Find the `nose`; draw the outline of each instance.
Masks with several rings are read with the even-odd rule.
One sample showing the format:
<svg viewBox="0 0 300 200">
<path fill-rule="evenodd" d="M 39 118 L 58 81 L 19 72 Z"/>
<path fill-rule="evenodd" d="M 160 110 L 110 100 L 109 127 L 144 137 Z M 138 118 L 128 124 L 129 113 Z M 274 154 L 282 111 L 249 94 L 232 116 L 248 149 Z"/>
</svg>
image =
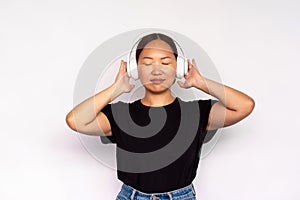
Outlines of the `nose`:
<svg viewBox="0 0 300 200">
<path fill-rule="evenodd" d="M 153 65 L 152 66 L 151 74 L 154 75 L 161 75 L 162 73 L 161 67 L 163 67 L 158 64 L 155 64 Z"/>
</svg>

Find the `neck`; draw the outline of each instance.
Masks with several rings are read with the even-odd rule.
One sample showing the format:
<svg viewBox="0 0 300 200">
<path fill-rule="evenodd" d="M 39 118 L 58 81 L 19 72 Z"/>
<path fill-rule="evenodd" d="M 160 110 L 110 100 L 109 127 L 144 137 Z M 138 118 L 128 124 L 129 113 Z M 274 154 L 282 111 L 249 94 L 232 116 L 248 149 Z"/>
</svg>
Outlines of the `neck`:
<svg viewBox="0 0 300 200">
<path fill-rule="evenodd" d="M 175 98 L 175 97 L 171 95 L 171 91 L 169 89 L 169 91 L 162 94 L 155 94 L 148 92 L 147 91 L 145 95 L 141 100 L 142 104 L 146 105 L 147 106 L 162 106 L 167 105 L 173 102 Z"/>
</svg>

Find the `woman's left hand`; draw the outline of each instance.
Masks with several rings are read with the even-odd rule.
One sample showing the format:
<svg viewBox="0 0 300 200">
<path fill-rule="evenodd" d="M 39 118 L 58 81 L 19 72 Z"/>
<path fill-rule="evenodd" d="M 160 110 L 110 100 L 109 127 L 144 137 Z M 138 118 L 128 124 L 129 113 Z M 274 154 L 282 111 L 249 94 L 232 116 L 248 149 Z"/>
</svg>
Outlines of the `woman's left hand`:
<svg viewBox="0 0 300 200">
<path fill-rule="evenodd" d="M 204 82 L 204 77 L 201 75 L 196 66 L 195 60 L 193 59 L 191 64 L 190 60 L 188 60 L 188 71 L 184 76 L 185 80 L 184 84 L 182 81 L 177 81 L 178 85 L 183 88 L 187 88 L 194 87 L 197 85 L 199 85 L 199 83 Z"/>
</svg>

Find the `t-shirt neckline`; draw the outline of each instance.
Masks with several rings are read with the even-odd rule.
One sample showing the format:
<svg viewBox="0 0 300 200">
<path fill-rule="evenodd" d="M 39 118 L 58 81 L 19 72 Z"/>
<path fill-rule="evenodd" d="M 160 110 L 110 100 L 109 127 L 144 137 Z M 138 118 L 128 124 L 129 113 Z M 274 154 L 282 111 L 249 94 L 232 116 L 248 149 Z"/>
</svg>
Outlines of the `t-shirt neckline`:
<svg viewBox="0 0 300 200">
<path fill-rule="evenodd" d="M 138 103 L 142 106 L 148 108 L 165 108 L 173 105 L 178 101 L 178 97 L 174 97 L 176 98 L 170 103 L 162 106 L 150 106 L 144 105 L 141 101 L 141 99 L 138 100 Z"/>
</svg>

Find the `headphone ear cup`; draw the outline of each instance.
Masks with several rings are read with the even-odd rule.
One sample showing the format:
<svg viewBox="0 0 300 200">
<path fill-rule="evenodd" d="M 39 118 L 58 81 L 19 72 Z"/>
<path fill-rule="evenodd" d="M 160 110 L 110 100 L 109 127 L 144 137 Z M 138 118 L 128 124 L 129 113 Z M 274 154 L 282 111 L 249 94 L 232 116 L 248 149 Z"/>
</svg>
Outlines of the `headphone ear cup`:
<svg viewBox="0 0 300 200">
<path fill-rule="evenodd" d="M 184 76 L 187 72 L 188 66 L 187 59 L 186 59 L 182 57 L 178 56 L 177 59 L 176 77 L 179 78 L 183 78 Z"/>
<path fill-rule="evenodd" d="M 137 80 L 139 77 L 138 78 L 138 73 L 137 64 L 135 60 L 133 63 L 132 61 L 130 65 L 132 66 L 130 66 L 131 70 L 131 74 L 133 79 Z"/>
<path fill-rule="evenodd" d="M 127 73 L 130 78 L 133 77 L 131 75 L 130 62 L 131 62 L 130 59 L 130 54 L 129 54 L 126 61 L 127 61 L 126 69 Z"/>
<path fill-rule="evenodd" d="M 184 73 L 184 75 L 187 74 L 188 70 L 188 62 L 186 58 L 182 58 L 184 59 L 184 66 L 183 64 L 184 68 L 183 72 L 184 71 L 183 75 Z"/>
<path fill-rule="evenodd" d="M 130 53 L 127 60 L 127 73 L 129 77 L 134 79 L 136 80 L 138 79 L 138 75 L 137 64 L 135 58 L 135 56 L 134 56 Z"/>
</svg>

